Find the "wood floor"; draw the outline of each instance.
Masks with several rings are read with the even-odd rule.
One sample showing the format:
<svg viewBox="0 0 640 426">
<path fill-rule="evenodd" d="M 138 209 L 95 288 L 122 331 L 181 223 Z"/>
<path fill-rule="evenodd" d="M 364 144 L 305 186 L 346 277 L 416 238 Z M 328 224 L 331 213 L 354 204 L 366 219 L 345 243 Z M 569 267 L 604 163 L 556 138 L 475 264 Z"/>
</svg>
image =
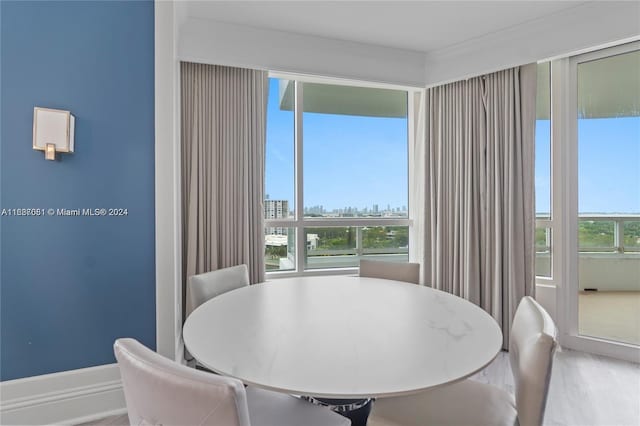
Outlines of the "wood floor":
<svg viewBox="0 0 640 426">
<path fill-rule="evenodd" d="M 588 426 L 640 426 L 640 364 L 636 364 L 570 350 L 557 352 L 554 362 L 545 416 L 545 425 Z M 490 366 L 473 378 L 479 381 L 496 385 L 514 394 L 514 385 L 509 363 L 508 353 L 502 352 Z"/>
<path fill-rule="evenodd" d="M 599 356 L 566 350 L 556 354 L 550 386 L 545 419 L 545 425 L 588 426 L 640 426 L 640 365 Z M 514 385 L 507 353 L 500 353 L 495 361 L 472 379 L 498 386 L 513 393 Z M 125 415 L 111 417 L 83 425 L 100 426 L 128 425 L 128 419 Z"/>
</svg>

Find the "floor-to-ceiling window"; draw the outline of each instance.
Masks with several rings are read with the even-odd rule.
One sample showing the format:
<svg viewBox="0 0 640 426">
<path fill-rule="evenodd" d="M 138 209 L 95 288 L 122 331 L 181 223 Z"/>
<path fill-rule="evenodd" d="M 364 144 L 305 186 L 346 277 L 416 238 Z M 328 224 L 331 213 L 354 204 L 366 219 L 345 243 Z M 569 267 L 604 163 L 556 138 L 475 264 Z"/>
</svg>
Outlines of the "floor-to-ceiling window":
<svg viewBox="0 0 640 426">
<path fill-rule="evenodd" d="M 408 260 L 409 203 L 408 196 L 408 91 L 377 87 L 368 87 L 270 77 L 267 119 L 267 133 L 265 191 L 265 258 L 268 272 L 285 271 L 296 273 L 337 271 L 356 267 L 361 257 L 403 262 Z"/>
</svg>

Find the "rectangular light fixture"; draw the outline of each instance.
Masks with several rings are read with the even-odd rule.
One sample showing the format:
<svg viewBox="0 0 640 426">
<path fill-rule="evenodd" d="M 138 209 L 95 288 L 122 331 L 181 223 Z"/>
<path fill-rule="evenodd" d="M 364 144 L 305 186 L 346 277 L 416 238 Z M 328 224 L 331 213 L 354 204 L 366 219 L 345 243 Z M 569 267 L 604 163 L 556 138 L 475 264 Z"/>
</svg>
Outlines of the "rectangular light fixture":
<svg viewBox="0 0 640 426">
<path fill-rule="evenodd" d="M 74 132 L 75 118 L 69 111 L 37 107 L 34 108 L 33 131 L 33 150 L 40 150 L 45 152 L 45 159 L 54 161 L 56 152 L 67 153 L 74 153 Z"/>
</svg>

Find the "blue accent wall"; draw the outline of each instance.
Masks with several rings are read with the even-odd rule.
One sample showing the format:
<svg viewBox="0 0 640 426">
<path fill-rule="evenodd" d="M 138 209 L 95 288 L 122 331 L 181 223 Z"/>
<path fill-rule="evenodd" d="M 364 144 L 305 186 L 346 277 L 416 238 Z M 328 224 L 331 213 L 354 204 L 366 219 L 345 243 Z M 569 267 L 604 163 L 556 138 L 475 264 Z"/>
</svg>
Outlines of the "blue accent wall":
<svg viewBox="0 0 640 426">
<path fill-rule="evenodd" d="M 122 336 L 133 337 L 155 349 L 154 120 L 154 4 L 148 1 L 114 2 L 10 2 L 2 0 L 0 4 L 1 22 L 1 94 L 0 209 L 37 208 L 45 209 L 126 208 L 129 215 L 122 217 L 0 216 L 0 380 L 7 380 L 115 362 L 112 346 L 115 339 Z M 35 106 L 69 110 L 75 115 L 75 154 L 58 154 L 58 161 L 45 161 L 43 152 L 32 150 L 33 110 Z"/>
</svg>

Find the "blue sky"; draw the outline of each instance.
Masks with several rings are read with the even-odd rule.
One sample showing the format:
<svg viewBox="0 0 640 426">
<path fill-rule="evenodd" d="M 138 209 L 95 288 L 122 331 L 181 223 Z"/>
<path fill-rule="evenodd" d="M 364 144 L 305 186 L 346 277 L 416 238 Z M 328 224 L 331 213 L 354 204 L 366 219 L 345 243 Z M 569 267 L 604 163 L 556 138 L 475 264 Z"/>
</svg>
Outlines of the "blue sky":
<svg viewBox="0 0 640 426">
<path fill-rule="evenodd" d="M 604 212 L 623 213 L 640 213 L 640 117 L 628 117 L 626 118 L 596 119 L 583 119 L 578 121 L 579 167 L 579 212 L 590 213 Z"/>
<path fill-rule="evenodd" d="M 408 205 L 407 166 L 407 119 L 360 117 L 311 113 L 304 113 L 304 206 L 323 205 L 326 210 L 348 207 L 365 208 L 377 203 L 382 211 L 388 206 L 400 207 Z M 640 213 L 640 117 L 604 119 L 579 119 L 579 212 L 584 213 Z M 278 81 L 271 78 L 268 108 L 266 163 L 266 193 L 272 199 L 286 199 L 293 203 L 294 187 L 294 115 L 292 111 L 280 111 L 278 103 Z M 538 120 L 536 127 L 536 212 L 549 212 L 550 147 L 549 120 Z"/>
<path fill-rule="evenodd" d="M 408 185 L 407 120 L 399 118 L 381 118 L 311 113 L 304 112 L 303 116 L 304 160 L 304 205 L 308 207 L 321 205 L 329 211 L 346 207 L 355 207 L 361 210 L 378 204 L 381 211 L 389 205 L 393 208 L 408 206 Z M 294 115 L 292 111 L 279 110 L 278 80 L 270 79 L 267 120 L 266 193 L 272 199 L 289 199 L 291 211 L 294 192 Z"/>
<path fill-rule="evenodd" d="M 578 120 L 578 172 L 579 176 L 578 195 L 578 209 L 580 213 L 640 213 L 640 117 L 624 117 L 620 118 L 582 119 Z M 549 212 L 550 189 L 550 121 L 538 119 L 536 129 L 536 212 Z"/>
</svg>

